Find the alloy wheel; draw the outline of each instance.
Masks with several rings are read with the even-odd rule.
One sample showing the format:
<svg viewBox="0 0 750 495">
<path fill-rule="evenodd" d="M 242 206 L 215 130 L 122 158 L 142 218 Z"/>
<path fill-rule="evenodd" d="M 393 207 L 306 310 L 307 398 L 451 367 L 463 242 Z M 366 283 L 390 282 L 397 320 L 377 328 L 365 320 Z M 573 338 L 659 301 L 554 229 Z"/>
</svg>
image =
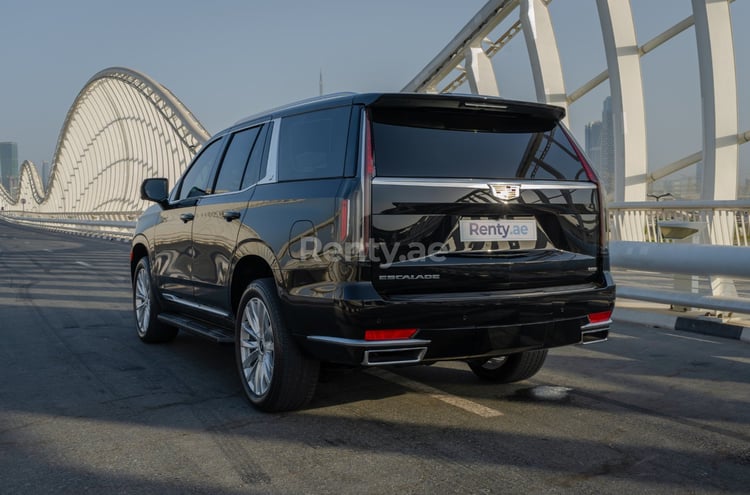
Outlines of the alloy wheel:
<svg viewBox="0 0 750 495">
<path fill-rule="evenodd" d="M 250 390 L 257 397 L 264 396 L 270 387 L 274 369 L 274 335 L 273 328 L 268 310 L 264 302 L 260 298 L 254 297 L 249 300 L 244 309 L 241 324 L 240 349 L 243 373 L 244 378 Z"/>
</svg>

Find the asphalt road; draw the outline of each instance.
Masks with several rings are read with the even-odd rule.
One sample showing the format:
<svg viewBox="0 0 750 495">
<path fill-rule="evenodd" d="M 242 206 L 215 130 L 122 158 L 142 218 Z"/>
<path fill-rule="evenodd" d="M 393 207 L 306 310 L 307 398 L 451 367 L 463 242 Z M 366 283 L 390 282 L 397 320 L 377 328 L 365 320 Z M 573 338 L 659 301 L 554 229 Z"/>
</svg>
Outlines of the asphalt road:
<svg viewBox="0 0 750 495">
<path fill-rule="evenodd" d="M 553 350 L 544 369 L 531 381 L 503 386 L 482 384 L 461 363 L 361 372 L 328 372 L 311 406 L 302 412 L 272 415 L 257 412 L 243 399 L 233 363 L 231 347 L 212 344 L 184 333 L 167 345 L 145 345 L 136 336 L 131 309 L 127 244 L 37 231 L 0 223 L 0 494 L 66 493 L 201 493 L 224 494 L 259 493 L 749 493 L 750 481 L 750 344 L 617 323 L 609 343 Z"/>
</svg>

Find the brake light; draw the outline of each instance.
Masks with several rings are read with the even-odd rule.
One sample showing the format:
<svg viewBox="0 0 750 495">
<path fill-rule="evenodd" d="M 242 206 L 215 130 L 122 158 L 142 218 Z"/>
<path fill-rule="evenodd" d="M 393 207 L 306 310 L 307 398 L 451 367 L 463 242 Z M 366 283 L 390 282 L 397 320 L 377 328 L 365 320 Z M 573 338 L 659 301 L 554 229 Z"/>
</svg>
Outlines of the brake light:
<svg viewBox="0 0 750 495">
<path fill-rule="evenodd" d="M 417 331 L 417 328 L 410 328 L 406 329 L 388 329 L 366 330 L 365 333 L 365 341 L 371 341 L 396 340 L 410 339 Z"/>
<path fill-rule="evenodd" d="M 611 320 L 612 310 L 607 311 L 588 314 L 588 318 L 590 323 L 601 323 Z"/>
<path fill-rule="evenodd" d="M 365 111 L 365 141 L 364 145 L 365 151 L 362 190 L 363 209 L 362 207 L 363 219 L 362 246 L 363 252 L 367 252 L 370 240 L 371 204 L 371 196 L 372 180 L 375 175 L 375 163 L 371 120 L 369 111 Z"/>
</svg>

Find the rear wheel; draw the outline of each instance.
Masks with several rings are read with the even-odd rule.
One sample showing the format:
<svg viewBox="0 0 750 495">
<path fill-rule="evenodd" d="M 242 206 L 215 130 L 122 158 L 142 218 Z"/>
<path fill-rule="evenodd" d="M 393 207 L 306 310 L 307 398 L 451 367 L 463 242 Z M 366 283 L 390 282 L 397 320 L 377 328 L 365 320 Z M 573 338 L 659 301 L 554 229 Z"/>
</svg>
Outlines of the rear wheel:
<svg viewBox="0 0 750 495">
<path fill-rule="evenodd" d="M 495 383 L 510 383 L 520 381 L 531 377 L 537 373 L 542 367 L 545 361 L 548 351 L 545 349 L 541 350 L 528 351 L 504 356 L 490 358 L 483 361 L 474 361 L 467 363 L 475 375 L 484 380 L 491 381 Z"/>
<path fill-rule="evenodd" d="M 151 281 L 149 261 L 145 256 L 139 260 L 134 273 L 133 282 L 133 303 L 137 332 L 141 340 L 148 343 L 165 342 L 173 340 L 178 332 L 177 328 L 167 325 L 158 320 L 158 315 L 160 311 L 160 306 L 155 296 Z"/>
<path fill-rule="evenodd" d="M 299 409 L 308 403 L 313 396 L 318 379 L 320 367 L 319 362 L 305 356 L 297 346 L 282 319 L 276 287 L 273 279 L 260 279 L 250 284 L 241 299 L 236 320 L 235 337 L 236 343 L 235 348 L 236 362 L 243 389 L 247 397 L 253 405 L 262 410 L 272 412 Z"/>
</svg>

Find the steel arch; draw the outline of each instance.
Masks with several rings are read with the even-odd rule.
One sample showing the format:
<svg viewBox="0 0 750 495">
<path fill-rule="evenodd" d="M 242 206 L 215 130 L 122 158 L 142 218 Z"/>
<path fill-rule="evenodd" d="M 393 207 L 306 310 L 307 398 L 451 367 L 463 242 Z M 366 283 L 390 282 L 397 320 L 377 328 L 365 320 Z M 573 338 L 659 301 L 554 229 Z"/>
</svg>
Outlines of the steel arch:
<svg viewBox="0 0 750 495">
<path fill-rule="evenodd" d="M 39 213 L 82 213 L 137 212 L 144 209 L 145 203 L 139 199 L 138 189 L 143 178 L 159 176 L 176 180 L 199 148 L 209 137 L 208 132 L 178 98 L 166 88 L 145 74 L 127 68 L 113 67 L 101 71 L 91 77 L 77 96 L 67 114 L 57 142 L 51 174 L 46 191 L 33 163 L 27 161 L 22 164 L 19 190 L 14 196 L 0 186 L 0 203 L 15 208 L 23 201 L 25 211 Z"/>
<path fill-rule="evenodd" d="M 630 0 L 595 0 L 601 26 L 607 66 L 601 73 L 579 88 L 566 92 L 552 23 L 548 11 L 551 0 L 489 0 L 453 39 L 402 90 L 418 92 L 454 92 L 465 80 L 472 91 L 492 95 L 497 81 L 486 81 L 487 70 L 480 73 L 484 80 L 472 81 L 478 72 L 472 67 L 462 67 L 464 60 L 474 60 L 492 56 L 520 31 L 524 34 L 538 100 L 567 108 L 602 83 L 609 81 L 614 115 L 615 185 L 613 198 L 616 202 L 645 200 L 648 184 L 699 162 L 704 164 L 702 200 L 737 199 L 738 146 L 748 141 L 750 132 L 737 132 L 737 87 L 735 73 L 735 49 L 732 34 L 732 21 L 729 6 L 734 0 L 691 0 L 693 14 L 639 46 L 636 41 Z M 699 64 L 699 77 L 702 103 L 703 149 L 671 163 L 647 168 L 646 121 L 640 59 L 677 35 L 694 26 Z M 515 16 L 520 18 L 493 41 L 490 37 L 502 22 Z M 478 46 L 485 46 L 483 55 L 475 53 Z"/>
</svg>

